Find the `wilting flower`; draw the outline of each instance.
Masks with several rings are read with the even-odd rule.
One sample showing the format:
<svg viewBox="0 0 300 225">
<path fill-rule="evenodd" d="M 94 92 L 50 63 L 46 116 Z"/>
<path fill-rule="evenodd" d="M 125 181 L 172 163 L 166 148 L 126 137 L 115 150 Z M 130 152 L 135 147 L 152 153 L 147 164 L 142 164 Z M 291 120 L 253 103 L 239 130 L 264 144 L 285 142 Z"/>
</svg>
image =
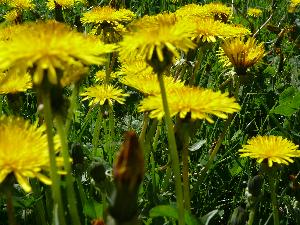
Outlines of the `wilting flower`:
<svg viewBox="0 0 300 225">
<path fill-rule="evenodd" d="M 108 6 L 102 7 L 94 7 L 89 11 L 83 14 L 81 21 L 85 24 L 92 24 L 94 27 L 94 33 L 101 36 L 102 40 L 109 43 L 116 42 L 120 40 L 122 35 L 126 30 L 125 25 L 133 20 L 135 16 L 133 12 L 127 9 L 121 9 L 117 10 Z"/>
<path fill-rule="evenodd" d="M 98 85 L 86 88 L 84 93 L 81 94 L 81 96 L 85 96 L 82 101 L 86 100 L 90 100 L 89 106 L 90 105 L 94 105 L 98 104 L 102 105 L 107 101 L 109 105 L 113 105 L 113 101 L 116 101 L 121 104 L 124 104 L 125 98 L 125 97 L 129 96 L 129 95 L 125 93 L 124 94 L 122 89 L 117 88 L 111 85 L 106 84 L 102 85 Z"/>
<path fill-rule="evenodd" d="M 20 118 L 2 116 L 0 119 L 0 183 L 2 183 L 9 174 L 13 174 L 20 185 L 27 192 L 31 192 L 31 187 L 27 178 L 36 178 L 47 185 L 51 185 L 51 180 L 46 176 L 42 174 L 42 171 L 50 171 L 50 161 L 48 151 L 48 145 L 44 127 L 38 127 Z"/>
<path fill-rule="evenodd" d="M 73 68 L 83 68 L 92 64 L 101 64 L 105 62 L 104 54 L 108 53 L 114 50 L 115 47 L 111 45 L 106 45 L 102 43 L 94 37 L 87 37 L 82 34 L 72 30 L 70 28 L 63 24 L 52 21 L 47 22 L 31 23 L 23 25 L 22 34 L 12 36 L 10 40 L 6 42 L 0 42 L 0 70 L 12 69 L 20 74 L 24 74 L 29 70 L 33 75 L 33 82 L 37 85 L 41 84 L 46 74 L 50 83 L 57 84 L 62 76 Z M 58 70 L 61 74 L 58 76 Z"/>
<path fill-rule="evenodd" d="M 179 88 L 171 89 L 167 92 L 168 100 L 168 106 L 170 111 L 170 115 L 174 116 L 178 114 L 180 118 L 185 118 L 189 115 L 192 120 L 200 119 L 204 119 L 213 124 L 213 120 L 210 115 L 214 115 L 223 119 L 228 118 L 227 114 L 236 112 L 240 110 L 239 104 L 235 102 L 235 99 L 228 97 L 228 93 L 223 94 L 220 92 L 215 92 L 209 89 L 204 89 L 192 87 L 183 87 Z M 164 115 L 164 111 L 163 106 L 162 99 L 160 95 L 156 95 L 148 97 L 141 101 L 139 108 L 139 112 L 150 111 L 149 117 L 153 118 L 161 119 Z"/>
<path fill-rule="evenodd" d="M 296 149 L 298 149 L 298 145 L 296 145 L 290 141 L 280 136 L 257 136 L 247 141 L 247 144 L 242 146 L 244 147 L 239 151 L 242 157 L 248 157 L 256 159 L 259 164 L 264 161 L 268 163 L 269 167 L 273 167 L 273 163 L 284 164 L 288 164 L 294 162 L 293 157 L 300 157 L 300 151 Z"/>
<path fill-rule="evenodd" d="M 224 66 L 228 66 L 233 65 L 236 71 L 239 75 L 244 75 L 247 69 L 255 64 L 262 59 L 265 53 L 263 43 L 258 44 L 255 38 L 249 37 L 246 41 L 245 38 L 238 38 L 225 40 L 220 49 L 219 53 L 220 61 L 223 62 Z"/>
<path fill-rule="evenodd" d="M 49 0 L 47 3 L 47 7 L 52 10 L 56 9 L 55 8 L 55 3 L 60 6 L 64 9 L 70 8 L 74 6 L 77 3 L 86 3 L 86 0 Z"/>
<path fill-rule="evenodd" d="M 261 12 L 263 11 L 257 8 L 249 8 L 247 12 L 247 14 L 248 16 L 257 17 L 261 16 L 263 12 Z"/>
<path fill-rule="evenodd" d="M 4 73 L 0 73 L 0 94 L 13 94 L 19 92 L 24 92 L 28 89 L 32 88 L 32 81 L 31 76 L 27 73 L 23 75 L 16 75 L 15 73 L 5 72 L 6 73 L 2 72 Z"/>
<path fill-rule="evenodd" d="M 191 41 L 190 36 L 193 29 L 190 25 L 176 20 L 176 16 L 172 14 L 160 14 L 155 16 L 156 17 L 157 25 L 153 26 L 149 26 L 145 25 L 145 28 L 140 27 L 134 32 L 129 33 L 125 35 L 123 40 L 120 44 L 120 53 L 124 58 L 129 57 L 141 56 L 143 58 L 149 61 L 156 58 L 159 62 L 163 62 L 167 55 L 172 61 L 174 57 L 179 57 L 179 53 L 178 50 L 186 51 L 190 48 L 194 48 L 195 46 L 193 42 Z"/>
</svg>

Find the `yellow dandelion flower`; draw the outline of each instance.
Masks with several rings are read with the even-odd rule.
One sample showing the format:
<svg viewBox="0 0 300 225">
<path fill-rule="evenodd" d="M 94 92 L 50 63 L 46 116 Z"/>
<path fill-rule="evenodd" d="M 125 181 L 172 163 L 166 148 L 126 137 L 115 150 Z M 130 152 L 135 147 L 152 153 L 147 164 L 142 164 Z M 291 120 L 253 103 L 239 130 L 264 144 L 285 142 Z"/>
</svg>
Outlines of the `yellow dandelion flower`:
<svg viewBox="0 0 300 225">
<path fill-rule="evenodd" d="M 106 71 L 104 70 L 99 70 L 101 71 L 97 71 L 95 75 L 95 77 L 97 82 L 101 82 L 105 81 L 106 77 Z M 109 77 L 111 78 L 109 79 L 115 79 L 119 77 L 119 73 L 113 72 L 111 72 Z"/>
<path fill-rule="evenodd" d="M 209 14 L 214 18 L 217 20 L 222 20 L 223 22 L 227 22 L 227 21 L 232 14 L 233 13 L 231 8 L 221 3 L 210 3 L 202 6 L 204 11 Z"/>
<path fill-rule="evenodd" d="M 71 29 L 65 25 L 54 21 L 47 21 L 49 22 L 30 23 L 23 25 L 22 35 L 14 35 L 8 42 L 0 42 L 0 70 L 12 69 L 16 71 L 20 74 L 25 74 L 27 70 L 31 69 L 33 72 L 33 80 L 34 84 L 39 85 L 43 81 L 45 73 L 47 75 L 47 79 L 53 84 L 57 84 L 59 80 L 57 73 L 58 70 L 63 72 L 70 71 L 72 67 L 85 67 L 92 64 L 101 64 L 105 62 L 104 54 L 108 53 L 114 50 L 114 45 L 105 45 L 94 37 L 88 37 Z"/>
<path fill-rule="evenodd" d="M 17 19 L 19 15 L 18 10 L 13 9 L 13 10 L 8 11 L 4 16 L 4 19 L 9 22 L 13 22 Z"/>
<path fill-rule="evenodd" d="M 126 30 L 125 25 L 133 20 L 135 16 L 133 12 L 127 9 L 121 9 L 117 10 L 109 6 L 102 7 L 95 7 L 91 10 L 83 14 L 81 20 L 83 24 L 92 24 L 95 26 L 92 33 L 99 35 L 103 41 L 110 43 L 116 42 L 120 40 L 123 34 Z"/>
<path fill-rule="evenodd" d="M 280 136 L 257 136 L 247 141 L 247 144 L 242 146 L 244 147 L 239 151 L 242 157 L 248 157 L 256 159 L 259 164 L 264 161 L 268 162 L 269 167 L 273 167 L 273 163 L 284 164 L 288 165 L 290 163 L 294 162 L 292 157 L 300 157 L 300 151 L 296 149 L 298 149 L 298 145 L 293 144 L 292 142 Z"/>
<path fill-rule="evenodd" d="M 217 38 L 226 39 L 224 38 L 238 37 L 248 35 L 251 33 L 249 30 L 241 26 L 237 26 L 235 25 L 222 23 L 221 21 L 217 21 L 213 19 L 209 18 L 203 18 L 191 17 L 188 19 L 182 19 L 190 23 L 194 23 L 195 25 L 195 29 L 193 33 L 192 34 L 192 40 L 199 42 L 200 40 L 203 42 L 216 42 Z"/>
<path fill-rule="evenodd" d="M 288 12 L 292 13 L 296 11 L 296 9 L 300 4 L 300 0 L 291 0 L 288 10 Z"/>
<path fill-rule="evenodd" d="M 22 76 L 14 73 L 7 72 L 5 73 L 0 73 L 0 94 L 13 94 L 19 92 L 24 92 L 29 89 L 32 88 L 32 81 L 31 76 L 27 73 Z"/>
<path fill-rule="evenodd" d="M 47 6 L 50 10 L 54 10 L 55 8 L 55 3 L 60 6 L 62 7 L 62 9 L 72 8 L 77 3 L 81 3 L 86 4 L 86 0 L 50 0 L 47 2 Z"/>
<path fill-rule="evenodd" d="M 210 12 L 206 11 L 201 5 L 193 4 L 188 4 L 181 7 L 175 11 L 176 16 L 183 18 L 194 17 L 200 18 L 211 17 Z"/>
<path fill-rule="evenodd" d="M 249 8 L 247 11 L 247 15 L 253 17 L 260 17 L 262 14 L 263 13 L 262 10 L 261 10 L 257 8 Z"/>
<path fill-rule="evenodd" d="M 178 49 L 184 51 L 195 47 L 195 45 L 190 38 L 193 28 L 191 25 L 178 21 L 177 20 L 175 14 L 161 14 L 156 16 L 157 21 L 157 26 L 145 26 L 145 28 L 140 27 L 140 28 L 133 32 L 126 34 L 122 42 L 120 42 L 120 54 L 124 57 L 130 57 L 128 58 L 139 56 L 149 61 L 153 58 L 158 59 L 159 62 L 163 62 L 166 55 L 168 55 L 173 61 L 174 57 L 179 57 Z"/>
<path fill-rule="evenodd" d="M 50 161 L 48 151 L 47 137 L 45 133 L 45 128 L 32 125 L 27 121 L 20 118 L 2 116 L 0 119 L 0 183 L 4 181 L 9 174 L 13 174 L 20 185 L 27 192 L 31 192 L 31 187 L 28 181 L 28 178 L 36 178 L 47 185 L 51 185 L 51 180 L 40 172 L 50 170 Z"/>
<path fill-rule="evenodd" d="M 32 0 L 7 0 L 6 3 L 10 6 L 17 9 L 24 10 L 33 9 L 35 6 Z"/>
<path fill-rule="evenodd" d="M 235 102 L 235 99 L 228 97 L 228 93 L 223 94 L 220 92 L 215 92 L 209 89 L 203 89 L 192 87 L 180 87 L 182 88 L 169 89 L 169 92 L 167 89 L 168 100 L 168 104 L 171 116 L 174 116 L 178 114 L 180 118 L 185 118 L 189 113 L 192 120 L 201 119 L 207 120 L 208 122 L 213 123 L 213 120 L 210 115 L 214 115 L 223 119 L 228 118 L 227 114 L 236 112 L 240 110 L 239 104 Z M 149 117 L 153 118 L 162 119 L 164 115 L 162 100 L 161 95 L 157 95 L 148 97 L 141 101 L 141 103 L 138 109 L 141 112 L 150 111 Z"/>
<path fill-rule="evenodd" d="M 120 23 L 129 22 L 133 20 L 135 16 L 133 12 L 129 10 L 125 9 L 123 9 L 117 10 L 109 6 L 106 6 L 102 7 L 95 7 L 91 10 L 83 14 L 83 16 L 81 20 L 84 24 L 91 23 L 95 24 L 108 23 Z"/>
<path fill-rule="evenodd" d="M 226 66 L 233 65 L 237 73 L 242 75 L 245 74 L 247 69 L 252 66 L 256 63 L 261 60 L 265 53 L 263 43 L 258 44 L 255 38 L 251 37 L 245 41 L 245 38 L 238 38 L 225 40 L 220 49 L 218 54 L 222 63 Z"/>
<path fill-rule="evenodd" d="M 123 90 L 115 87 L 114 86 L 105 84 L 106 85 L 98 85 L 87 88 L 86 88 L 85 92 L 81 94 L 81 96 L 85 96 L 82 101 L 86 100 L 90 100 L 89 106 L 98 104 L 103 105 L 106 101 L 111 105 L 113 105 L 113 101 L 116 101 L 121 104 L 124 104 L 125 98 L 125 97 L 129 96 L 128 94 L 124 93 L 123 94 Z"/>
</svg>

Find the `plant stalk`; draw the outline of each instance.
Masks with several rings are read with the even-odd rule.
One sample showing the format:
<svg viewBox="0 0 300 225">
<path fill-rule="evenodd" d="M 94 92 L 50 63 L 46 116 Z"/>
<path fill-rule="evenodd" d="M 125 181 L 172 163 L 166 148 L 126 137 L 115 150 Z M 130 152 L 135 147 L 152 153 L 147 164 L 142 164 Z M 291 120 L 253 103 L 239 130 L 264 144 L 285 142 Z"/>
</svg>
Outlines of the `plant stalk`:
<svg viewBox="0 0 300 225">
<path fill-rule="evenodd" d="M 163 75 L 159 73 L 158 78 L 159 84 L 160 86 L 163 105 L 164 113 L 165 113 L 164 117 L 166 125 L 168 139 L 169 151 L 171 158 L 171 163 L 173 171 L 175 178 L 175 188 L 177 205 L 179 216 L 179 225 L 185 225 L 184 216 L 184 209 L 183 200 L 182 185 L 180 171 L 179 161 L 176 143 L 172 120 L 171 121 L 170 113 L 168 105 L 166 91 L 164 83 Z"/>
<path fill-rule="evenodd" d="M 64 162 L 64 167 L 67 173 L 66 176 L 66 186 L 67 192 L 68 206 L 72 222 L 72 224 L 77 225 L 81 225 L 80 220 L 77 208 L 76 195 L 75 197 L 74 187 L 73 185 L 74 179 L 72 176 L 72 170 L 70 161 L 70 157 L 68 149 L 67 140 L 67 136 L 65 132 L 64 127 L 63 119 L 61 115 L 57 115 L 56 118 L 56 127 L 60 138 L 62 150 L 62 154 Z"/>
</svg>

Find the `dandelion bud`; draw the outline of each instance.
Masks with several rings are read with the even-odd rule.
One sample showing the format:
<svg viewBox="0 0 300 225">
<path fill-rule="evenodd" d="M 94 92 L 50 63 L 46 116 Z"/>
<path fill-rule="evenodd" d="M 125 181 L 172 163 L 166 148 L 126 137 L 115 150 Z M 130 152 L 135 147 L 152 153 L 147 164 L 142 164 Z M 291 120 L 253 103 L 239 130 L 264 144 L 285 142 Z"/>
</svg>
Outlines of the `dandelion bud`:
<svg viewBox="0 0 300 225">
<path fill-rule="evenodd" d="M 262 186 L 264 181 L 263 177 L 261 175 L 257 175 L 255 176 L 248 181 L 248 186 L 247 184 L 248 190 L 248 192 L 254 197 L 259 197 L 259 196 L 261 193 Z"/>
</svg>

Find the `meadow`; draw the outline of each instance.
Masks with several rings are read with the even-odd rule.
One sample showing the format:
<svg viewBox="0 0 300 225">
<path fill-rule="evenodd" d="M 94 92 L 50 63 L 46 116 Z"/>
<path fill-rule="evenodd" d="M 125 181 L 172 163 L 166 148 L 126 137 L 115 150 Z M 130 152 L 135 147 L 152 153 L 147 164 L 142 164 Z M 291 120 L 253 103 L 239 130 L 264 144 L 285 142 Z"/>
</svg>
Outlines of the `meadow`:
<svg viewBox="0 0 300 225">
<path fill-rule="evenodd" d="M 0 0 L 0 108 L 0 225 L 142 225 L 223 225 L 300 225 L 300 54 L 300 0 L 225 0 L 221 1 L 167 0 Z"/>
</svg>

